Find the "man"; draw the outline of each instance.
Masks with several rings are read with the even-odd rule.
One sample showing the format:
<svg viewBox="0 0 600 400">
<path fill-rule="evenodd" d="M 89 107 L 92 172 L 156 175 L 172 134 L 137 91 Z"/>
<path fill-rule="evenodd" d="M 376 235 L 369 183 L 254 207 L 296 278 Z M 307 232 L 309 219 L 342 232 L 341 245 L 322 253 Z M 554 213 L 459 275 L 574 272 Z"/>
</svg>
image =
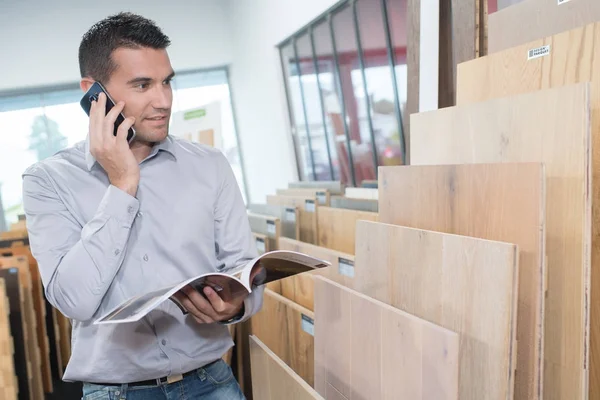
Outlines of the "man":
<svg viewBox="0 0 600 400">
<path fill-rule="evenodd" d="M 105 95 L 91 105 L 88 139 L 28 168 L 23 177 L 23 199 L 32 252 L 38 262 L 46 296 L 52 305 L 73 321 L 72 352 L 63 380 L 83 382 L 84 399 L 237 399 L 244 398 L 228 366 L 220 359 L 233 344 L 226 325 L 248 319 L 262 307 L 262 290 L 258 289 L 250 295 L 226 301 L 208 287 L 203 295 L 188 288 L 176 295 L 189 312 L 186 316 L 173 302 L 167 301 L 138 323 L 115 325 L 92 325 L 94 319 L 130 297 L 209 271 L 228 271 L 257 256 L 241 194 L 229 164 L 221 151 L 168 136 L 168 126 L 172 103 L 171 79 L 174 75 L 166 49 L 171 42 L 152 21 L 129 13 L 121 13 L 99 22 L 84 35 L 79 51 L 82 89 L 85 93 L 95 81 L 100 82 L 118 105 L 105 115 Z M 113 125 L 119 111 L 126 117 L 114 137 Z M 136 138 L 128 145 L 127 132 L 132 125 L 136 132 Z"/>
</svg>

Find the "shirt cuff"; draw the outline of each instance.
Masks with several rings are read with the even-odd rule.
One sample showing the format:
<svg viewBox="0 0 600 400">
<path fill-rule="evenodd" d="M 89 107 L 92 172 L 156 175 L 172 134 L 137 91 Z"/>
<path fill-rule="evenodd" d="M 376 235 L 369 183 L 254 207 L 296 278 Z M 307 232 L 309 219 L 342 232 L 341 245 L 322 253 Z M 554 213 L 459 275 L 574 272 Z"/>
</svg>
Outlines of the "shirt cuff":
<svg viewBox="0 0 600 400">
<path fill-rule="evenodd" d="M 126 192 L 112 185 L 110 185 L 101 201 L 100 205 L 98 209 L 100 214 L 115 218 L 127 227 L 130 227 L 134 220 L 139 209 L 139 200 Z"/>
</svg>

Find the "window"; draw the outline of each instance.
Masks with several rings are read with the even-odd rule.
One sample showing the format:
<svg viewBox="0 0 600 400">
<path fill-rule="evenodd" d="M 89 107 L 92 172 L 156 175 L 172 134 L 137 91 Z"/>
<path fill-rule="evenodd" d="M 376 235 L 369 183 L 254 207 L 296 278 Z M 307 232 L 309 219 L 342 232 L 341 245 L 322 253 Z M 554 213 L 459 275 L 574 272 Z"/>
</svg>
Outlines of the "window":
<svg viewBox="0 0 600 400">
<path fill-rule="evenodd" d="M 377 180 L 377 166 L 397 165 L 404 164 L 404 124 L 403 117 L 406 101 L 407 76 L 406 71 L 406 0 L 356 0 L 343 1 L 285 41 L 279 47 L 283 65 L 292 125 L 292 137 L 297 150 L 299 168 L 303 180 L 340 180 L 348 186 L 360 186 L 366 181 Z"/>
<path fill-rule="evenodd" d="M 81 109 L 79 102 L 82 94 L 77 84 L 63 89 L 31 91 L 27 94 L 0 94 L 0 232 L 18 220 L 18 215 L 23 213 L 22 202 L 22 173 L 28 166 L 86 138 L 88 126 L 88 117 Z M 213 103 L 218 103 L 220 112 L 220 138 L 216 143 L 226 156 L 232 166 L 243 196 L 246 200 L 246 190 L 229 89 L 227 69 L 217 69 L 215 70 L 178 73 L 173 82 L 173 113 L 197 108 Z M 179 135 L 171 129 L 171 134 Z"/>
</svg>

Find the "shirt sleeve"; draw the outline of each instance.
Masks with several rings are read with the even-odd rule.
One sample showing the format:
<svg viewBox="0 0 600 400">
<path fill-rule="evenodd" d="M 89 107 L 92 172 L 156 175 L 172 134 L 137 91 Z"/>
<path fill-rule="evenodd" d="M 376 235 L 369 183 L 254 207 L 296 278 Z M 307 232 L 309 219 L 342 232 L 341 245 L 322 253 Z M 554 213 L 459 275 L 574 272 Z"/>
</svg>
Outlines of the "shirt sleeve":
<svg viewBox="0 0 600 400">
<path fill-rule="evenodd" d="M 220 177 L 220 187 L 215 206 L 215 231 L 217 258 L 220 264 L 224 265 L 223 271 L 235 268 L 250 261 L 258 256 L 258 252 L 254 243 L 246 209 L 237 181 L 230 165 L 224 155 L 219 154 L 218 171 Z M 244 300 L 244 313 L 242 317 L 232 322 L 242 322 L 248 319 L 262 308 L 264 285 L 253 288 L 252 293 Z"/>
<path fill-rule="evenodd" d="M 23 203 L 32 254 L 37 261 L 48 301 L 66 316 L 79 321 L 87 321 L 93 317 L 123 261 L 124 256 L 131 228 L 139 207 L 139 201 L 134 197 L 112 185 L 108 187 L 92 219 L 82 226 L 75 218 L 52 185 L 50 179 L 45 172 L 38 169 L 34 172 L 26 172 L 23 176 Z"/>
</svg>

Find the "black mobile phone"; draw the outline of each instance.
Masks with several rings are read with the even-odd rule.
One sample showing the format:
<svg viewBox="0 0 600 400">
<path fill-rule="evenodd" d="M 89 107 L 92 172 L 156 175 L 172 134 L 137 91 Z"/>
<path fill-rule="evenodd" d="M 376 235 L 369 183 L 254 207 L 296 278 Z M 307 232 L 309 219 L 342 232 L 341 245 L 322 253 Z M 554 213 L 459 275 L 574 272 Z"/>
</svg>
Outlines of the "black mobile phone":
<svg viewBox="0 0 600 400">
<path fill-rule="evenodd" d="M 98 95 L 102 92 L 106 95 L 106 108 L 105 115 L 115 106 L 115 102 L 108 93 L 106 89 L 99 82 L 95 82 L 85 94 L 79 103 L 89 118 L 91 106 L 92 101 L 98 101 Z M 125 117 L 120 112 L 115 121 L 114 133 L 116 137 L 119 125 L 124 122 Z M 131 142 L 135 136 L 135 131 L 132 126 L 129 130 L 127 137 L 127 141 Z"/>
</svg>

